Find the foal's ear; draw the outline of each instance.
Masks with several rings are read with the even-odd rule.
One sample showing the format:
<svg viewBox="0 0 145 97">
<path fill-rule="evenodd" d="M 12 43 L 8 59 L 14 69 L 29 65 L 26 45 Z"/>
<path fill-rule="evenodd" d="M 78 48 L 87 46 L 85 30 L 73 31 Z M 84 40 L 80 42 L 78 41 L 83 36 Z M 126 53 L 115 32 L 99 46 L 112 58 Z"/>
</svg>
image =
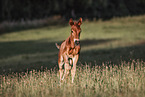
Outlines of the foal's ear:
<svg viewBox="0 0 145 97">
<path fill-rule="evenodd" d="M 78 22 L 79 27 L 82 23 L 82 18 L 80 18 Z"/>
<path fill-rule="evenodd" d="M 69 21 L 69 23 L 71 26 L 75 24 L 74 23 L 72 17 Z"/>
</svg>

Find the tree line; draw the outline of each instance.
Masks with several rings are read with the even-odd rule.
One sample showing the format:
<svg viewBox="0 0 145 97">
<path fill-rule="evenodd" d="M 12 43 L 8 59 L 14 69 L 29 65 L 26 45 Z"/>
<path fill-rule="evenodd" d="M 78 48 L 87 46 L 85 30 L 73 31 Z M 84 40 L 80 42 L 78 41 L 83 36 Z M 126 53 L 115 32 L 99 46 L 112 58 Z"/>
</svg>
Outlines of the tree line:
<svg viewBox="0 0 145 97">
<path fill-rule="evenodd" d="M 92 19 L 93 18 L 99 19 L 98 18 L 106 19 L 111 18 L 115 16 L 122 17 L 120 16 L 135 15 L 144 14 L 145 12 L 145 0 L 1 0 L 0 2 L 1 6 L 0 11 L 0 21 L 4 21 L 6 20 L 10 21 L 14 20 L 29 19 L 27 20 L 43 18 L 55 15 L 60 15 L 65 18 L 67 19 L 71 17 L 75 18 L 80 17 Z"/>
</svg>

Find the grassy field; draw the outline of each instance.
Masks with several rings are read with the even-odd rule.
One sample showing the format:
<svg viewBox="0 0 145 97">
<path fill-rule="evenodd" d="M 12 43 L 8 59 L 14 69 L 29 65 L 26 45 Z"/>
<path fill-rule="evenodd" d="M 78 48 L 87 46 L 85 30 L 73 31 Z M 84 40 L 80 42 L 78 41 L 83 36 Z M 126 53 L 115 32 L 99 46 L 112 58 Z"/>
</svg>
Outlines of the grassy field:
<svg viewBox="0 0 145 97">
<path fill-rule="evenodd" d="M 77 70 L 77 74 L 75 78 L 75 83 L 71 84 L 68 80 L 68 83 L 64 83 L 60 86 L 59 82 L 57 60 L 57 55 L 58 51 L 55 46 L 55 42 L 60 43 L 67 38 L 70 34 L 70 26 L 68 25 L 47 26 L 39 28 L 32 29 L 28 29 L 16 31 L 10 33 L 2 34 L 0 36 L 0 79 L 1 89 L 0 96 L 9 97 L 9 95 L 19 97 L 23 96 L 30 97 L 34 96 L 35 97 L 47 97 L 48 95 L 51 97 L 62 96 L 64 97 L 69 95 L 74 97 L 83 96 L 89 97 L 92 96 L 98 97 L 105 96 L 116 96 L 141 97 L 145 96 L 145 32 L 145 15 L 140 16 L 118 18 L 114 18 L 110 20 L 104 21 L 84 21 L 82 26 L 81 41 L 81 52 L 78 64 Z"/>
<path fill-rule="evenodd" d="M 92 68 L 88 65 L 87 64 L 82 66 L 77 67 L 77 71 L 75 79 L 75 82 L 72 84 L 70 79 L 68 79 L 68 82 L 59 83 L 59 74 L 55 71 L 57 70 L 45 70 L 44 72 L 38 71 L 32 70 L 34 71 L 27 72 L 23 74 L 19 74 L 17 73 L 10 76 L 4 76 L 2 77 L 1 90 L 2 95 L 0 96 L 9 97 L 69 97 L 103 97 L 144 97 L 145 95 L 145 66 L 144 68 L 145 63 L 141 62 L 134 62 L 134 61 L 131 63 L 123 63 L 119 66 L 113 65 L 105 65 L 101 66 L 101 67 L 97 65 Z"/>
</svg>

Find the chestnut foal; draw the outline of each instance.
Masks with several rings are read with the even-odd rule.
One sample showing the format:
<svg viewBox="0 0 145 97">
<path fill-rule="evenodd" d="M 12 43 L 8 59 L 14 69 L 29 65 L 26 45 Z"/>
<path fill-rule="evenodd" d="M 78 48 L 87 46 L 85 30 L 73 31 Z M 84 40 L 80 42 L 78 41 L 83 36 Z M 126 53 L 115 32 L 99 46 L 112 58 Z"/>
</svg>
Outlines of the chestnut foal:
<svg viewBox="0 0 145 97">
<path fill-rule="evenodd" d="M 81 30 L 80 26 L 82 23 L 82 18 L 80 18 L 78 22 L 73 22 L 72 18 L 71 20 L 70 18 L 69 23 L 71 27 L 71 34 L 65 41 L 64 40 L 60 46 L 56 43 L 56 47 L 59 49 L 58 60 L 59 69 L 60 75 L 60 81 L 64 79 L 65 77 L 66 79 L 68 75 L 70 70 L 71 70 L 72 83 L 73 83 L 75 75 L 76 69 L 76 65 L 79 57 L 80 51 L 80 36 Z M 65 70 L 63 75 L 63 66 L 64 64 L 64 68 Z"/>
</svg>

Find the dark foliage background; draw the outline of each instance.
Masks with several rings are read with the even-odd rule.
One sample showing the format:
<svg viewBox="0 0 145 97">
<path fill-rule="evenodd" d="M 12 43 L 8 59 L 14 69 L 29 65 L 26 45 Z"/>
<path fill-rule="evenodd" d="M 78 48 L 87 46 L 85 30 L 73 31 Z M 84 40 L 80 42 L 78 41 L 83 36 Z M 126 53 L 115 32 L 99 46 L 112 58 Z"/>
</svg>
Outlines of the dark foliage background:
<svg viewBox="0 0 145 97">
<path fill-rule="evenodd" d="M 63 17 L 67 19 L 71 17 L 76 18 L 81 16 L 81 17 L 90 19 L 94 18 L 99 19 L 97 18 L 107 19 L 111 18 L 115 16 L 119 16 L 135 15 L 144 14 L 145 12 L 145 0 L 0 0 L 1 7 L 0 12 L 0 21 L 8 20 L 10 21 L 14 20 L 18 20 L 25 19 L 23 20 L 29 19 L 27 20 L 33 19 L 44 18 L 50 16 L 56 15 L 60 15 Z"/>
</svg>

